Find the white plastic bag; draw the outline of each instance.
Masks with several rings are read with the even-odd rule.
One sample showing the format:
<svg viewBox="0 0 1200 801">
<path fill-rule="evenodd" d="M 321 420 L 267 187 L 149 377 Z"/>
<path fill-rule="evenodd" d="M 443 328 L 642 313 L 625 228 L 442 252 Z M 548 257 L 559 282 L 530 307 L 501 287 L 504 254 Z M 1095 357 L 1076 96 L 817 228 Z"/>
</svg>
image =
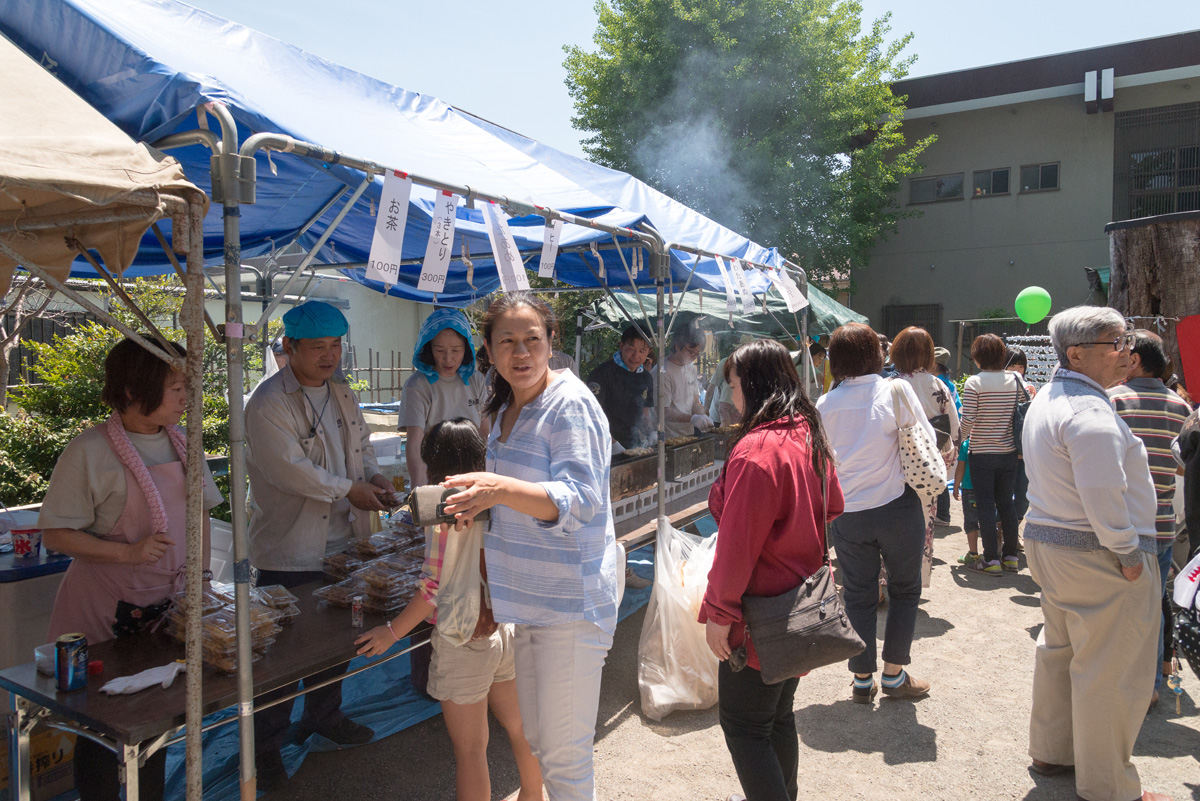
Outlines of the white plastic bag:
<svg viewBox="0 0 1200 801">
<path fill-rule="evenodd" d="M 483 543 L 483 522 L 475 522 L 471 527 L 460 532 L 449 530 L 444 553 L 436 602 L 438 632 L 453 645 L 463 645 L 470 642 L 475 632 L 481 609 L 481 597 L 482 575 L 480 568 L 480 554 Z M 428 527 L 426 537 L 437 537 L 439 527 Z"/>
<path fill-rule="evenodd" d="M 697 622 L 700 606 L 707 588 L 707 575 L 712 565 L 717 535 L 702 538 L 674 529 L 666 518 L 659 517 L 655 561 L 655 581 L 640 637 L 638 680 L 643 714 L 656 722 L 675 709 L 708 709 L 716 703 L 718 660 L 707 645 L 704 625 Z"/>
</svg>

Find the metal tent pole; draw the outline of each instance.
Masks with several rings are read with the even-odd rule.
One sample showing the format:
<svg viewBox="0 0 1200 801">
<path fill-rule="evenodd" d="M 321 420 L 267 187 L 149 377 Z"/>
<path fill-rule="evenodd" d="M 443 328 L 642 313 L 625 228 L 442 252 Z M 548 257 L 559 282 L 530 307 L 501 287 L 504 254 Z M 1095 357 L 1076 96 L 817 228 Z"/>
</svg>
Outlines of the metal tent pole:
<svg viewBox="0 0 1200 801">
<path fill-rule="evenodd" d="M 192 202 L 188 207 L 187 225 L 185 291 L 181 320 L 186 334 L 187 450 L 186 541 L 186 594 L 188 613 L 186 644 L 186 737 L 185 752 L 187 801 L 202 801 L 202 729 L 203 681 L 201 607 L 205 516 L 202 487 L 204 471 L 203 426 L 203 364 L 205 340 L 204 313 L 203 207 Z M 172 233 L 177 245 L 182 238 L 176 230 L 180 221 L 177 217 Z"/>
<path fill-rule="evenodd" d="M 237 669 L 241 800 L 252 801 L 256 798 L 256 784 L 253 707 L 253 686 L 249 610 L 250 570 L 247 533 L 244 393 L 244 326 L 240 286 L 241 276 L 240 222 L 241 162 L 238 151 L 236 126 L 229 110 L 224 105 L 213 103 L 205 107 L 220 121 L 222 132 L 221 152 L 212 157 L 214 201 L 219 199 L 223 208 L 226 297 L 225 335 L 228 377 L 230 498 L 231 507 L 237 636 Z"/>
</svg>

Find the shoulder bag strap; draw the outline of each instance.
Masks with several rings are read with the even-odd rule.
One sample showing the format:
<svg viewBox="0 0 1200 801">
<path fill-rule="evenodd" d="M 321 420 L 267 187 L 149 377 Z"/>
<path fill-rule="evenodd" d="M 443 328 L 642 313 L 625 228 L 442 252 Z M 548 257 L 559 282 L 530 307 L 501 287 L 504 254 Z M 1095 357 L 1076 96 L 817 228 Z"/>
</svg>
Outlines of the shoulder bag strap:
<svg viewBox="0 0 1200 801">
<path fill-rule="evenodd" d="M 916 421 L 917 417 L 899 384 L 904 379 L 891 379 L 892 383 L 893 411 L 896 417 L 898 427 L 900 427 L 899 420 L 898 407 L 902 405 Z"/>
</svg>

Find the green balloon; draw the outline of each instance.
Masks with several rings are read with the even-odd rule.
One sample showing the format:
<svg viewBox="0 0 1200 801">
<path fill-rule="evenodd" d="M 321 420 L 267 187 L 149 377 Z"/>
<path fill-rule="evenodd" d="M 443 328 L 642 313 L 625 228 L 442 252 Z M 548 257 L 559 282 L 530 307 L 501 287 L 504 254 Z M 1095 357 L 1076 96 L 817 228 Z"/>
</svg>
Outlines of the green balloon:
<svg viewBox="0 0 1200 801">
<path fill-rule="evenodd" d="M 1016 297 L 1014 306 L 1017 316 L 1024 322 L 1031 325 L 1040 321 L 1046 317 L 1051 308 L 1051 297 L 1045 289 L 1037 286 L 1030 286 L 1021 291 Z"/>
</svg>

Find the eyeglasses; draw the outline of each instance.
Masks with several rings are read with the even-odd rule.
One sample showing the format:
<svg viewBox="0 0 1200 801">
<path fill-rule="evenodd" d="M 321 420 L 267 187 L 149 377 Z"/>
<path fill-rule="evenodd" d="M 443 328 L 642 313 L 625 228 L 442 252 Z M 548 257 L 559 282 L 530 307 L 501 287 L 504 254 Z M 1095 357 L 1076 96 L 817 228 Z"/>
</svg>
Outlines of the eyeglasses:
<svg viewBox="0 0 1200 801">
<path fill-rule="evenodd" d="M 1134 335 L 1130 334 L 1124 334 L 1111 341 L 1088 342 L 1076 343 L 1081 346 L 1106 345 L 1113 347 L 1114 351 L 1120 351 L 1132 348 L 1134 341 Z"/>
</svg>

